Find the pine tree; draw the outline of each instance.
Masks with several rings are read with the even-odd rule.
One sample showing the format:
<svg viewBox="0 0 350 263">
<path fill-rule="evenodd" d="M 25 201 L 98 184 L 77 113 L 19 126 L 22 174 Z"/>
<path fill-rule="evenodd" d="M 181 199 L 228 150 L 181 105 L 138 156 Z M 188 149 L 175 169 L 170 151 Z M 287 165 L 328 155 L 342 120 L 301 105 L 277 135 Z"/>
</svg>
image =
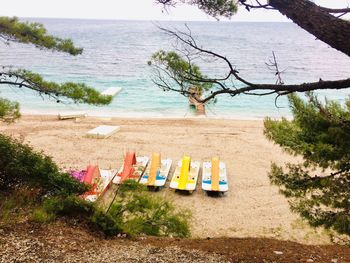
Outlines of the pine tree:
<svg viewBox="0 0 350 263">
<path fill-rule="evenodd" d="M 283 119 L 279 121 L 269 119 L 265 119 L 265 136 L 293 155 L 302 155 L 304 162 L 297 164 L 287 163 L 285 169 L 273 163 L 269 175 L 272 183 L 279 186 L 281 192 L 289 199 L 292 210 L 298 213 L 313 226 L 323 226 L 340 234 L 350 235 L 350 99 L 343 105 L 333 101 L 319 102 L 313 94 L 307 94 L 308 100 L 304 100 L 294 94 L 288 96 L 293 115 L 293 120 Z"/>
</svg>

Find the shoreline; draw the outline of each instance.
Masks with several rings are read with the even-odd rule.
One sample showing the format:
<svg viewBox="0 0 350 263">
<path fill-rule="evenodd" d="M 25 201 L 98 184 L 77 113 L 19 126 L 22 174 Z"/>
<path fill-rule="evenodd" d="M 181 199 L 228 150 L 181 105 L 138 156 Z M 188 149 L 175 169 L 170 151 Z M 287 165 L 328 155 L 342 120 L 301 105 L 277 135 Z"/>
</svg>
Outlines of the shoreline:
<svg viewBox="0 0 350 263">
<path fill-rule="evenodd" d="M 197 118 L 193 119 L 168 119 L 97 118 L 89 117 L 76 120 L 58 120 L 54 115 L 25 115 L 12 125 L 0 124 L 0 133 L 19 138 L 30 145 L 36 150 L 51 156 L 61 169 L 85 169 L 88 164 L 97 164 L 103 169 L 120 168 L 123 161 L 124 152 L 128 150 L 134 150 L 140 155 L 150 156 L 154 152 L 161 152 L 163 157 L 172 159 L 174 164 L 185 154 L 190 155 L 194 161 L 205 161 L 216 155 L 226 163 L 228 173 L 229 191 L 221 198 L 215 198 L 207 196 L 200 186 L 201 175 L 195 192 L 191 195 L 181 195 L 169 188 L 169 182 L 175 169 L 173 164 L 164 189 L 153 194 L 172 200 L 178 207 L 190 210 L 192 214 L 191 225 L 191 230 L 193 238 L 234 237 L 263 237 L 294 241 L 306 244 L 329 244 L 330 240 L 325 231 L 311 228 L 297 215 L 291 212 L 286 198 L 281 195 L 278 188 L 270 184 L 268 176 L 271 162 L 283 165 L 288 162 L 297 162 L 301 159 L 286 154 L 277 146 L 266 139 L 263 134 L 263 121 L 212 119 Z M 85 137 L 86 132 L 99 125 L 117 125 L 121 127 L 120 131 L 106 139 L 94 139 Z"/>
<path fill-rule="evenodd" d="M 125 113 L 110 114 L 106 112 L 97 113 L 97 112 L 86 110 L 88 111 L 80 110 L 67 110 L 59 111 L 55 110 L 46 112 L 44 113 L 40 110 L 25 110 L 20 112 L 22 116 L 56 116 L 56 117 L 60 114 L 70 113 L 74 114 L 85 113 L 87 118 L 105 118 L 118 119 L 151 120 L 187 120 L 185 119 L 192 120 L 200 119 L 211 120 L 217 120 L 240 121 L 264 121 L 265 118 L 270 117 L 279 120 L 283 118 L 291 119 L 291 116 L 270 116 L 266 115 L 265 117 L 251 116 L 246 115 L 241 117 L 238 113 L 230 115 L 222 114 L 216 114 L 196 115 L 192 113 L 183 115 L 178 114 L 170 115 L 158 115 L 155 113 L 148 113 L 144 114 L 140 113 L 133 113 L 123 114 Z"/>
</svg>

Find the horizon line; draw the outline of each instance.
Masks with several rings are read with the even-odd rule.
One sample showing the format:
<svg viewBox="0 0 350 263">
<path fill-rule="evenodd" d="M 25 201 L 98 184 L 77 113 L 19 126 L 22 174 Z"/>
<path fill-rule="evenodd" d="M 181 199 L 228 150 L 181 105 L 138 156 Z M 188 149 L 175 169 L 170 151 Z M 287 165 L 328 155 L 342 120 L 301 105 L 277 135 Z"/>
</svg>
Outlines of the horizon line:
<svg viewBox="0 0 350 263">
<path fill-rule="evenodd" d="M 140 22 L 144 21 L 149 22 L 155 22 L 159 21 L 166 22 L 199 22 L 220 23 L 293 23 L 290 21 L 248 21 L 240 20 L 242 21 L 224 20 L 177 20 L 155 19 L 135 19 L 113 18 L 84 18 L 62 17 L 43 17 L 39 16 L 35 17 L 29 16 L 17 16 L 18 18 L 23 19 L 52 19 L 73 20 L 83 20 L 104 21 L 135 21 Z"/>
</svg>

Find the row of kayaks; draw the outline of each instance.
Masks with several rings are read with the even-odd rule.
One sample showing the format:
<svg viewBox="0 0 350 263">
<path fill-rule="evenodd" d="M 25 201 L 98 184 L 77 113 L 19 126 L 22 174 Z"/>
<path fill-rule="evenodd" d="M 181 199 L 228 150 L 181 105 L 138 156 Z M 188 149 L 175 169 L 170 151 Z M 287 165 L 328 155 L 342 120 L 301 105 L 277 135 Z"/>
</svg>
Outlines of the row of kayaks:
<svg viewBox="0 0 350 263">
<path fill-rule="evenodd" d="M 172 159 L 162 159 L 160 153 L 153 153 L 151 160 L 146 156 L 136 156 L 135 152 L 127 152 L 122 167 L 118 170 L 105 170 L 101 169 L 96 165 L 89 165 L 85 171 L 84 170 L 78 179 L 82 182 L 91 185 L 91 190 L 83 195 L 84 198 L 91 201 L 95 201 L 100 196 L 106 192 L 112 184 L 120 184 L 127 180 L 134 180 L 152 189 L 159 189 L 165 186 L 167 180 L 172 166 Z M 191 194 L 197 187 L 197 183 L 201 166 L 201 162 L 192 160 L 190 156 L 185 155 L 181 160 L 177 162 L 176 167 L 170 182 L 170 188 L 178 190 L 187 191 Z M 209 161 L 202 162 L 202 190 L 209 192 L 214 192 L 223 193 L 228 191 L 228 186 L 227 173 L 225 163 L 221 161 L 218 157 L 214 157 Z"/>
</svg>

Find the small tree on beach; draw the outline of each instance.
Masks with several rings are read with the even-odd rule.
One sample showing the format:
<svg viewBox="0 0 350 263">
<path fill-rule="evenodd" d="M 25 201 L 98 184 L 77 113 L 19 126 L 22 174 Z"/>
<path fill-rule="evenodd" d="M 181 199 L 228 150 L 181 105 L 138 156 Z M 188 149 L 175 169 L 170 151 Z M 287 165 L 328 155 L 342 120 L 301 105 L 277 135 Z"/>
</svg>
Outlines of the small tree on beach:
<svg viewBox="0 0 350 263">
<path fill-rule="evenodd" d="M 300 155 L 304 158 L 304 162 L 299 164 L 287 164 L 285 169 L 273 163 L 269 175 L 272 183 L 279 186 L 282 193 L 289 199 L 292 210 L 298 213 L 313 226 L 323 226 L 340 234 L 350 235 L 350 104 L 350 100 L 346 100 L 344 105 L 334 102 L 321 103 L 311 91 L 331 89 L 335 90 L 350 88 L 350 78 L 338 80 L 327 81 L 320 79 L 316 82 L 295 84 L 285 84 L 281 78 L 281 74 L 275 54 L 268 64 L 269 68 L 273 70 L 277 78 L 275 83 L 256 83 L 242 77 L 236 67 L 225 56 L 204 48 L 198 44 L 190 32 L 173 31 L 165 28 L 160 28 L 166 33 L 176 39 L 176 49 L 181 51 L 190 64 L 187 71 L 181 76 L 187 81 L 193 81 L 213 84 L 207 95 L 198 100 L 204 103 L 213 99 L 222 94 L 227 94 L 233 97 L 242 94 L 258 96 L 276 95 L 276 99 L 280 96 L 287 94 L 294 118 L 290 121 L 286 119 L 278 121 L 267 118 L 264 123 L 265 127 L 265 136 L 293 155 Z M 245 7 L 248 11 L 255 9 L 273 9 L 288 17 L 295 23 L 322 41 L 350 57 L 350 21 L 340 18 L 350 12 L 350 8 L 334 9 L 319 6 L 309 0 L 298 0 L 294 1 L 284 0 L 257 1 L 207 0 L 157 0 L 162 4 L 175 6 L 178 2 L 196 5 L 210 15 L 217 17 L 223 16 L 230 17 L 236 12 L 238 5 Z M 221 61 L 227 65 L 227 73 L 223 76 L 216 77 L 200 76 L 193 74 L 191 64 L 199 57 Z M 191 90 L 185 88 L 172 80 L 164 81 L 170 70 L 164 62 L 160 67 L 162 73 L 157 84 L 160 88 L 177 92 L 189 96 L 193 94 Z M 302 99 L 295 94 L 299 92 L 306 93 L 307 100 Z"/>
<path fill-rule="evenodd" d="M 19 88 L 26 88 L 35 91 L 40 95 L 50 97 L 54 99 L 59 103 L 66 99 L 71 100 L 77 103 L 86 103 L 96 105 L 103 105 L 108 104 L 112 101 L 112 96 L 104 96 L 94 89 L 82 83 L 75 83 L 71 82 L 61 83 L 57 83 L 44 80 L 41 75 L 24 69 L 14 69 L 2 66 L 0 70 L 0 85 L 10 85 Z M 48 34 L 46 30 L 42 24 L 36 23 L 21 22 L 15 17 L 11 18 L 7 17 L 0 17 L 0 39 L 4 44 L 8 45 L 12 42 L 31 44 L 38 48 L 43 49 L 62 52 L 75 56 L 83 52 L 83 48 L 76 48 L 71 39 L 62 39 Z M 9 100 L 0 98 L 0 120 L 12 121 L 16 119 L 20 116 L 18 103 L 9 101 Z"/>
</svg>

